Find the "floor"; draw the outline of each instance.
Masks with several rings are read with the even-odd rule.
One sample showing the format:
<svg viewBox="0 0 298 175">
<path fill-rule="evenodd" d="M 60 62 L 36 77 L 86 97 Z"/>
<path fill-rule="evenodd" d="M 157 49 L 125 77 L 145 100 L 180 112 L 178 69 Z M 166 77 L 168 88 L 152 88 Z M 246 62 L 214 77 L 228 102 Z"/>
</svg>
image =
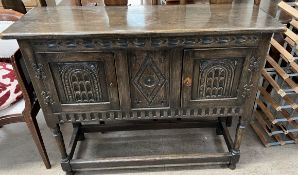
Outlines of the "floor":
<svg viewBox="0 0 298 175">
<path fill-rule="evenodd" d="M 198 167 L 185 169 L 165 168 L 157 170 L 136 171 L 108 172 L 101 173 L 128 175 L 126 174 L 143 175 L 165 175 L 169 174 L 174 175 L 192 175 L 196 174 L 205 175 L 221 175 L 225 174 L 242 175 L 277 175 L 281 174 L 290 175 L 296 175 L 298 171 L 297 161 L 298 163 L 298 145 L 288 145 L 265 148 L 258 139 L 249 126 L 243 141 L 240 161 L 236 170 L 224 169 L 208 167 L 206 170 Z M 52 165 L 52 169 L 46 170 L 41 160 L 25 124 L 20 123 L 16 124 L 7 125 L 0 129 L 0 175 L 64 175 L 59 164 L 60 155 L 56 152 L 57 148 L 50 131 L 46 125 L 41 112 L 38 118 L 41 130 Z M 103 134 L 100 141 L 109 140 L 114 145 L 104 144 L 95 145 L 91 150 L 99 147 L 103 150 L 101 153 L 111 150 L 118 150 L 114 147 L 120 147 L 122 143 L 126 148 L 131 148 L 134 146 L 127 143 L 127 139 L 133 140 L 136 146 L 132 149 L 139 147 L 144 151 L 155 153 L 160 150 L 154 146 L 161 141 L 164 144 L 159 144 L 160 148 L 167 153 L 173 151 L 174 147 L 172 145 L 178 146 L 180 150 L 187 152 L 192 149 L 196 149 L 196 143 L 210 141 L 216 143 L 221 142 L 221 136 L 216 139 L 211 140 L 209 136 L 199 138 L 203 134 L 199 132 L 208 132 L 215 135 L 214 130 L 207 130 L 199 131 L 195 129 L 188 129 L 184 130 L 177 130 L 174 132 L 180 136 L 176 137 L 170 137 L 169 130 L 157 131 L 152 131 L 147 134 L 141 131 L 135 132 L 119 132 Z M 62 129 L 66 136 L 66 142 L 70 135 L 69 131 L 71 126 L 65 123 L 62 127 Z M 155 140 L 148 143 L 143 143 L 144 139 L 148 136 L 152 138 L 152 135 L 155 135 Z M 197 149 L 210 151 L 210 147 L 204 146 Z M 192 137 L 187 138 L 185 135 L 191 132 L 200 134 L 192 134 Z M 86 154 L 93 154 L 87 151 Z M 190 140 L 195 138 L 195 142 Z M 125 153 L 130 153 L 129 149 Z M 92 137 L 91 134 L 86 137 Z M 175 141 L 175 144 L 170 143 Z"/>
</svg>

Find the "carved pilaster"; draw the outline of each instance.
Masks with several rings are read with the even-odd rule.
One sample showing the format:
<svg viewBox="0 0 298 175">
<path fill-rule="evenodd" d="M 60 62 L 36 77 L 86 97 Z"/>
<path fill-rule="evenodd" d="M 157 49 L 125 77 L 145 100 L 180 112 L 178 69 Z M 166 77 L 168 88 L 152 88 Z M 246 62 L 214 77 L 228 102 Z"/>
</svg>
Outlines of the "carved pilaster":
<svg viewBox="0 0 298 175">
<path fill-rule="evenodd" d="M 253 82 L 252 83 L 252 78 L 255 73 L 259 71 L 260 61 L 261 58 L 257 57 L 253 57 L 255 56 L 251 57 L 249 61 L 248 72 L 248 78 L 247 83 L 243 86 L 243 90 L 241 96 L 244 98 L 248 96 L 251 92 L 251 91 L 255 86 Z"/>
<path fill-rule="evenodd" d="M 42 99 L 43 97 L 44 104 L 49 105 L 50 104 L 54 104 L 54 100 L 53 99 L 48 91 L 42 91 L 41 93 Z"/>
<path fill-rule="evenodd" d="M 32 66 L 35 73 L 35 77 L 40 80 L 42 80 L 46 78 L 46 77 L 43 66 L 43 65 L 39 63 L 37 64 L 33 64 L 33 66 Z"/>
</svg>

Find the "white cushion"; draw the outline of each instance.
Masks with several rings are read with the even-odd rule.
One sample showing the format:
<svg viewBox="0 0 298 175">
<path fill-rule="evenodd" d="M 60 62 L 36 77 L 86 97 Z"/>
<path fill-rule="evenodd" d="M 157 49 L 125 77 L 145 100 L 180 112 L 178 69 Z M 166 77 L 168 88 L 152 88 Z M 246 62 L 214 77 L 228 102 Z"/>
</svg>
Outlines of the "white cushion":
<svg viewBox="0 0 298 175">
<path fill-rule="evenodd" d="M 14 114 L 18 114 L 22 113 L 25 107 L 25 102 L 23 99 L 14 104 L 10 106 L 9 107 L 2 110 L 0 110 L 0 116 L 2 116 Z"/>
</svg>

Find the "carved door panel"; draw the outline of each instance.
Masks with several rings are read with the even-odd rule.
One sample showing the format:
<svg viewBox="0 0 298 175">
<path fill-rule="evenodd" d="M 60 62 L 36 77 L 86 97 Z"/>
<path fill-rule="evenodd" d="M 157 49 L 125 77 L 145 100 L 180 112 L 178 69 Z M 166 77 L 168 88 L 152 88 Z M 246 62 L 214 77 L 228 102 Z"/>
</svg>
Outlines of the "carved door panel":
<svg viewBox="0 0 298 175">
<path fill-rule="evenodd" d="M 151 108 L 162 108 L 177 107 L 179 103 L 180 95 L 179 87 L 180 82 L 179 73 L 181 76 L 181 70 L 173 70 L 176 65 L 181 63 L 181 56 L 179 59 L 179 55 L 172 55 L 176 51 L 166 50 L 157 51 L 153 50 L 135 50 L 128 52 L 129 82 L 130 80 L 130 91 L 131 107 L 132 109 Z M 176 79 L 176 82 L 173 82 L 173 79 Z"/>
<path fill-rule="evenodd" d="M 246 70 L 252 53 L 252 49 L 238 48 L 232 48 L 230 49 L 212 49 L 208 50 L 202 49 L 190 49 L 184 51 L 183 70 L 183 82 L 182 103 L 183 107 L 194 107 L 207 106 L 205 105 L 223 106 L 227 105 L 236 106 L 241 105 L 242 94 L 248 74 Z"/>
<path fill-rule="evenodd" d="M 51 103 L 52 107 L 55 112 L 80 111 L 89 111 L 108 110 L 119 109 L 119 105 L 117 85 L 114 62 L 114 57 L 113 53 L 92 52 L 80 53 L 60 53 L 54 52 L 52 53 L 37 53 L 38 64 L 37 65 L 39 70 L 43 70 L 45 72 L 41 76 L 47 89 L 50 91 L 46 92 L 52 96 Z"/>
</svg>

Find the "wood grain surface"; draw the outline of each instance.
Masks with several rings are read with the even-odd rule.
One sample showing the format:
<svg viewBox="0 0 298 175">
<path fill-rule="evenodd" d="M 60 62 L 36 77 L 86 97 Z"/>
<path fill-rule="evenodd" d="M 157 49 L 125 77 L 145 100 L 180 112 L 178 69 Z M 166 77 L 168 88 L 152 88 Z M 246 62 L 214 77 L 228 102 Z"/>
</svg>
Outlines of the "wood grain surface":
<svg viewBox="0 0 298 175">
<path fill-rule="evenodd" d="M 79 36 L 102 35 L 113 35 L 125 34 L 129 35 L 144 34 L 155 34 L 159 35 L 168 34 L 184 35 L 191 34 L 198 34 L 202 33 L 206 34 L 233 33 L 239 32 L 246 33 L 258 32 L 267 33 L 284 31 L 285 28 L 273 18 L 256 6 L 251 6 L 246 4 L 222 5 L 216 5 L 203 4 L 199 5 L 144 6 L 102 7 L 52 7 L 44 8 L 40 7 L 32 10 L 2 34 L 3 38 L 31 38 L 32 36 L 39 37 L 49 37 L 53 38 L 56 36 Z"/>
</svg>

